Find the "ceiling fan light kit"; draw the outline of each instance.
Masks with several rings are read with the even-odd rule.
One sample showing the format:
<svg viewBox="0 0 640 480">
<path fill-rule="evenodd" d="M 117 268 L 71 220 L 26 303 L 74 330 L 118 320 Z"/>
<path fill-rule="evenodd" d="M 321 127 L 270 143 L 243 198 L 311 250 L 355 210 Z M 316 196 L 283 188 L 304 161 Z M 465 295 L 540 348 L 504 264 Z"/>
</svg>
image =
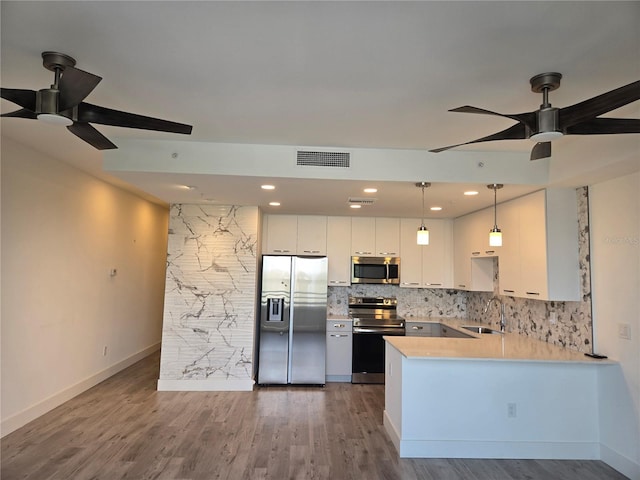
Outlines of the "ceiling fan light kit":
<svg viewBox="0 0 640 480">
<path fill-rule="evenodd" d="M 483 114 L 509 118 L 519 123 L 502 131 L 471 141 L 430 150 L 430 152 L 437 153 L 459 146 L 491 141 L 528 139 L 537 142 L 531 152 L 530 159 L 534 160 L 551 157 L 551 142 L 565 135 L 586 135 L 640 133 L 640 119 L 598 118 L 604 114 L 640 99 L 640 81 L 636 81 L 579 103 L 563 108 L 554 108 L 549 101 L 549 93 L 559 88 L 562 75 L 556 72 L 547 72 L 530 78 L 531 90 L 535 93 L 542 93 L 543 101 L 539 109 L 535 111 L 516 114 L 504 114 L 466 105 L 449 111 L 455 112 Z"/>
<path fill-rule="evenodd" d="M 185 134 L 190 134 L 193 126 L 115 110 L 83 102 L 103 78 L 75 68 L 76 60 L 63 53 L 46 51 L 42 53 L 43 66 L 54 73 L 54 82 L 50 87 L 37 91 L 21 89 L 1 89 L 1 97 L 18 105 L 22 109 L 1 115 L 1 117 L 36 119 L 53 124 L 66 126 L 69 131 L 98 150 L 118 148 L 90 124 L 94 123 L 122 127 Z"/>
</svg>

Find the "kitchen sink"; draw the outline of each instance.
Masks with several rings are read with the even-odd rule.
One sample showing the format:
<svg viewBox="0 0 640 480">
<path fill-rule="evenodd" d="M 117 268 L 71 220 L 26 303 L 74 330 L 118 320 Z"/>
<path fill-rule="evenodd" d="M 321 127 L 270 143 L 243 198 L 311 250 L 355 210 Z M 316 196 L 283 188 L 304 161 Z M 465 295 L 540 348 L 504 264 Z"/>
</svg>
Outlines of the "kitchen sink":
<svg viewBox="0 0 640 480">
<path fill-rule="evenodd" d="M 502 334 L 503 332 L 486 327 L 480 326 L 464 326 L 461 328 L 471 331 L 475 333 L 484 334 Z"/>
</svg>

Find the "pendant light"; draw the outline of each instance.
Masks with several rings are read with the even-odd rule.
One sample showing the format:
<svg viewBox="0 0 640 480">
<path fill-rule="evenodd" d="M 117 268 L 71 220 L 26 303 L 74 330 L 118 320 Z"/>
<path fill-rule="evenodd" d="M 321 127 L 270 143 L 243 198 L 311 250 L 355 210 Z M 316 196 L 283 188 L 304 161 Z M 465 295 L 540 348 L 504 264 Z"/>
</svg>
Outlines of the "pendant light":
<svg viewBox="0 0 640 480">
<path fill-rule="evenodd" d="M 494 191 L 494 227 L 490 230 L 489 241 L 489 246 L 502 246 L 502 234 L 501 230 L 497 227 L 497 190 L 503 188 L 503 184 L 490 184 L 486 186 Z"/>
<path fill-rule="evenodd" d="M 431 184 L 427 182 L 417 182 L 416 186 L 422 189 L 422 218 L 421 225 L 417 232 L 417 245 L 429 245 L 429 230 L 425 227 L 424 222 L 424 200 L 425 188 L 429 188 Z"/>
</svg>

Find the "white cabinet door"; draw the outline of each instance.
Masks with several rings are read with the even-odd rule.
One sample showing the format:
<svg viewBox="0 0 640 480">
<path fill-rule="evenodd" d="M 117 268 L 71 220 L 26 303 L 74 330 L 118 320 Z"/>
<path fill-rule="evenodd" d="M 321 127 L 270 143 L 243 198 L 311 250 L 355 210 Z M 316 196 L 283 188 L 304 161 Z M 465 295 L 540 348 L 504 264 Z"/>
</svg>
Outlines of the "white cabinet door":
<svg viewBox="0 0 640 480">
<path fill-rule="evenodd" d="M 351 263 L 351 217 L 345 217 L 331 216 L 327 218 L 327 246 L 328 268 L 328 286 L 349 286 L 351 279 L 350 273 Z"/>
<path fill-rule="evenodd" d="M 335 381 L 350 382 L 352 373 L 352 324 L 350 320 L 327 320 L 326 347 L 326 381 Z"/>
<path fill-rule="evenodd" d="M 493 259 L 484 252 L 474 256 L 473 252 L 480 252 L 479 246 L 482 242 L 482 232 L 486 232 L 486 242 L 488 246 L 488 234 L 492 225 L 485 229 L 486 214 L 481 211 L 454 219 L 454 288 L 473 291 L 493 291 Z"/>
<path fill-rule="evenodd" d="M 375 256 L 376 246 L 376 225 L 375 218 L 369 217 L 351 217 L 351 254 L 354 256 Z"/>
<path fill-rule="evenodd" d="M 452 288 L 452 221 L 436 219 L 425 221 L 425 226 L 430 230 L 430 241 L 429 245 L 421 246 L 422 250 L 422 286 L 426 288 Z"/>
<path fill-rule="evenodd" d="M 327 217 L 314 215 L 307 216 L 298 216 L 297 225 L 297 255 L 312 255 L 325 256 L 327 253 Z"/>
<path fill-rule="evenodd" d="M 292 255 L 296 254 L 297 248 L 297 216 L 293 215 L 265 215 L 264 220 L 266 223 L 266 244 L 265 253 L 270 254 L 275 254 Z"/>
<path fill-rule="evenodd" d="M 495 223 L 493 208 L 487 208 L 474 213 L 469 217 L 472 224 L 471 229 L 471 240 L 470 244 L 471 250 L 470 252 L 472 257 L 478 257 L 497 256 L 501 248 L 489 246 L 489 233 Z M 498 225 L 501 230 L 503 229 Z"/>
<path fill-rule="evenodd" d="M 399 256 L 400 248 L 400 220 L 397 218 L 375 218 L 375 255 L 387 257 L 388 256 L 395 257 Z"/>
<path fill-rule="evenodd" d="M 511 296 L 522 296 L 521 279 L 521 270 L 520 266 L 521 262 L 520 245 L 520 224 L 519 203 L 517 199 L 513 201 L 504 203 L 498 206 L 498 215 L 500 219 L 499 227 L 501 228 L 503 235 L 503 244 L 500 248 L 498 264 L 499 288 L 501 294 Z"/>
<path fill-rule="evenodd" d="M 400 287 L 411 288 L 418 288 L 422 286 L 422 270 L 423 246 L 417 244 L 416 234 L 417 230 L 420 225 L 421 220 L 410 218 L 403 218 L 400 222 L 400 255 L 401 259 L 400 270 Z"/>
</svg>

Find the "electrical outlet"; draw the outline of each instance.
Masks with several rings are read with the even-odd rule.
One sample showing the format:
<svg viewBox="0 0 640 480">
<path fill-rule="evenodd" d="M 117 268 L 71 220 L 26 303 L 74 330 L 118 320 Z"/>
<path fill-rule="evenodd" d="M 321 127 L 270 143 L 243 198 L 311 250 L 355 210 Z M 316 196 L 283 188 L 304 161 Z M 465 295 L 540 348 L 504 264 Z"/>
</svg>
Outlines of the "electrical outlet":
<svg viewBox="0 0 640 480">
<path fill-rule="evenodd" d="M 618 335 L 620 338 L 630 340 L 631 338 L 631 331 L 630 324 L 626 323 L 619 323 L 618 326 Z"/>
<path fill-rule="evenodd" d="M 549 320 L 550 324 L 557 324 L 557 313 L 555 312 L 550 312 L 549 315 Z"/>
<path fill-rule="evenodd" d="M 514 418 L 517 416 L 517 412 L 516 403 L 508 403 L 507 406 L 507 416 L 510 418 Z"/>
<path fill-rule="evenodd" d="M 107 352 L 108 350 L 107 346 L 104 346 L 103 349 L 103 356 L 107 356 Z"/>
</svg>

